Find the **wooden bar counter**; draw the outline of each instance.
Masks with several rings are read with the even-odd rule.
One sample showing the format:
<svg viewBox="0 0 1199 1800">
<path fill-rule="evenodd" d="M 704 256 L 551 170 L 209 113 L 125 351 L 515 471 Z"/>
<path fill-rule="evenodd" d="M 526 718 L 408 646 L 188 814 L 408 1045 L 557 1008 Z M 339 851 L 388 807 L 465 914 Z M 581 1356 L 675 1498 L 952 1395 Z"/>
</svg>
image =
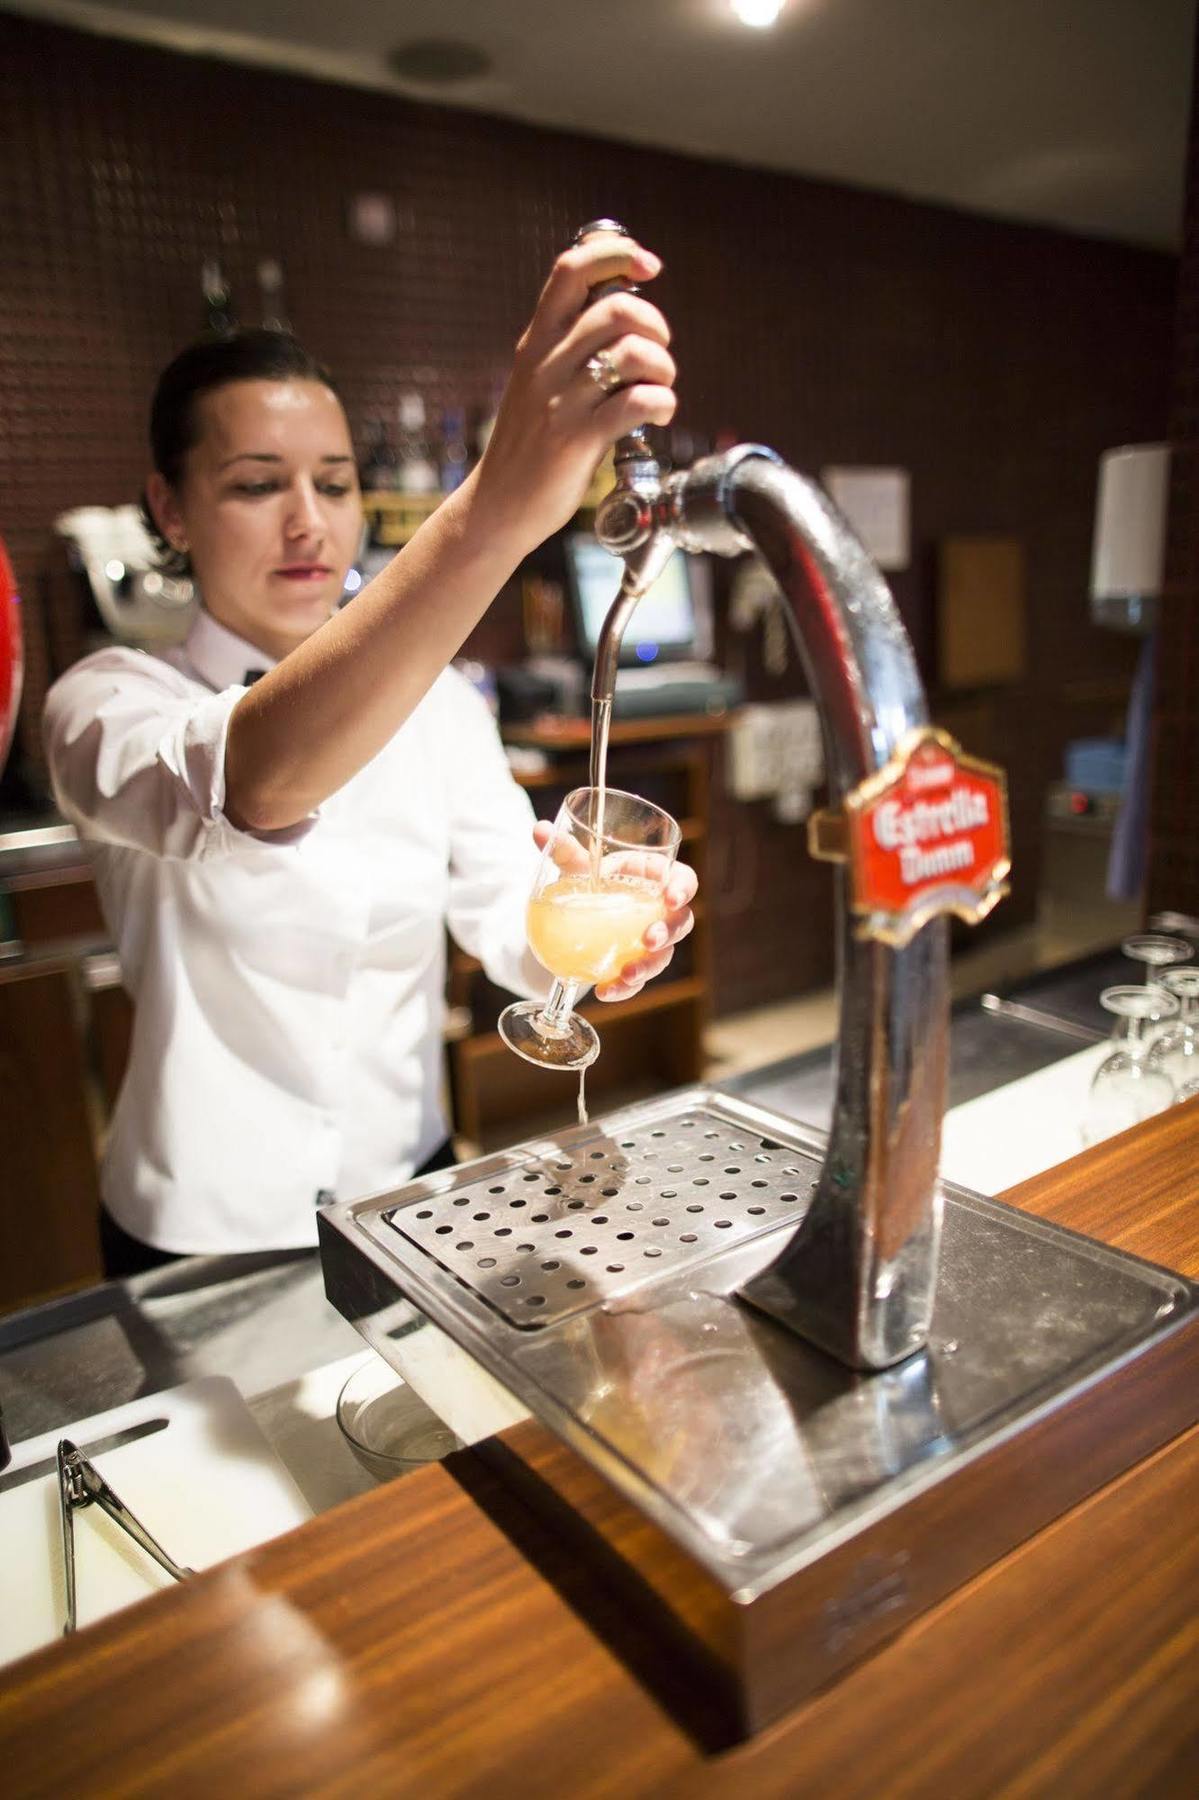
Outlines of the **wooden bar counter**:
<svg viewBox="0 0 1199 1800">
<path fill-rule="evenodd" d="M 587 1624 L 569 1602 L 570 1572 L 535 1524 L 506 1536 L 447 1467 L 436 1466 L 372 1493 L 0 1673 L 0 1791 L 9 1796 L 111 1794 L 459 1794 L 839 1796 L 1192 1795 L 1199 1791 L 1199 1428 L 1192 1429 L 973 1580 L 760 1738 L 726 1752 L 707 1752 L 629 1671 L 631 1621 L 617 1604 Z M 1014 1203 L 1184 1272 L 1199 1276 L 1199 1104 L 1191 1102 L 1005 1195 Z"/>
</svg>

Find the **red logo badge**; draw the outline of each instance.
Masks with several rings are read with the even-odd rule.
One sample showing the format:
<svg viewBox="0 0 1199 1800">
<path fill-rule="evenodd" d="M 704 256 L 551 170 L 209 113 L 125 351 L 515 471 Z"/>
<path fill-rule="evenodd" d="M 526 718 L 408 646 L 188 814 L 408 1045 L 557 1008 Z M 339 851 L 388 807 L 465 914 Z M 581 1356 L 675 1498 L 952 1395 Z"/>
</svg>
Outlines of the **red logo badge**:
<svg viewBox="0 0 1199 1800">
<path fill-rule="evenodd" d="M 934 916 L 952 913 L 973 924 L 985 917 L 1008 890 L 1010 863 L 1006 779 L 1001 769 L 966 755 L 948 734 L 928 726 L 908 735 L 884 768 L 851 791 L 839 812 L 815 814 L 809 825 L 809 845 L 814 856 L 848 862 L 852 909 L 859 919 L 859 933 L 900 947 Z"/>
</svg>

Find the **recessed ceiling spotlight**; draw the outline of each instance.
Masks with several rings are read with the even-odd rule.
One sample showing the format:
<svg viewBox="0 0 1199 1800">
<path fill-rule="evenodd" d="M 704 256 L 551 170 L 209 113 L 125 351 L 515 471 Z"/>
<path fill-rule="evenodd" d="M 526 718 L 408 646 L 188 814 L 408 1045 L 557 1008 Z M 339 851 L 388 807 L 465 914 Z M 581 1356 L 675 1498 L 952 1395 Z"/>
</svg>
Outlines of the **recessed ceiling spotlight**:
<svg viewBox="0 0 1199 1800">
<path fill-rule="evenodd" d="M 730 0 L 732 10 L 736 17 L 745 25 L 755 29 L 768 29 L 776 23 L 787 0 Z"/>
<path fill-rule="evenodd" d="M 427 39 L 414 41 L 400 46 L 388 55 L 387 61 L 392 72 L 404 79 L 432 86 L 449 86 L 479 78 L 489 73 L 492 67 L 492 58 L 476 45 L 456 40 Z"/>
</svg>

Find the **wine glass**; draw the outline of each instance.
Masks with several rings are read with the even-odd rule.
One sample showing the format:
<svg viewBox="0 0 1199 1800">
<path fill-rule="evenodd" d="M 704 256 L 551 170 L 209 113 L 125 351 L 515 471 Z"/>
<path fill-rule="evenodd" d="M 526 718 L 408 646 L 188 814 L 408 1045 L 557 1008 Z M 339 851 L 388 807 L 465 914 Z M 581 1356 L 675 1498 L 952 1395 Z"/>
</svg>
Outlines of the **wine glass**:
<svg viewBox="0 0 1199 1800">
<path fill-rule="evenodd" d="M 1183 939 L 1159 933 L 1140 933 L 1122 939 L 1121 948 L 1126 956 L 1145 965 L 1145 980 L 1148 985 L 1159 979 L 1157 971 L 1191 959 L 1195 953 L 1193 947 Z"/>
<path fill-rule="evenodd" d="M 1199 1077 L 1199 968 L 1180 968 L 1169 971 L 1162 979 L 1162 985 L 1179 1000 L 1181 1010 L 1176 1020 L 1154 1038 L 1147 1052 L 1149 1065 L 1167 1074 L 1176 1085 L 1182 1086 Z"/>
<path fill-rule="evenodd" d="M 500 1016 L 497 1028 L 510 1050 L 542 1067 L 575 1071 L 590 1066 L 600 1051 L 598 1034 L 573 1008 L 584 986 L 617 979 L 623 966 L 644 952 L 644 932 L 665 914 L 664 892 L 680 842 L 680 827 L 670 815 L 642 798 L 619 790 L 582 787 L 566 795 L 540 861 L 527 913 L 528 940 L 535 955 L 555 979 L 547 1000 L 514 1002 Z"/>
<path fill-rule="evenodd" d="M 1173 1104 L 1174 1084 L 1162 1070 L 1152 1067 L 1148 1060 L 1149 1042 L 1144 1027 L 1177 1014 L 1179 1003 L 1173 994 L 1156 985 L 1121 985 L 1103 990 L 1099 1003 L 1117 1018 L 1113 1048 L 1099 1065 L 1093 1076 L 1082 1131 L 1084 1143 L 1089 1145 L 1120 1132 Z"/>
</svg>

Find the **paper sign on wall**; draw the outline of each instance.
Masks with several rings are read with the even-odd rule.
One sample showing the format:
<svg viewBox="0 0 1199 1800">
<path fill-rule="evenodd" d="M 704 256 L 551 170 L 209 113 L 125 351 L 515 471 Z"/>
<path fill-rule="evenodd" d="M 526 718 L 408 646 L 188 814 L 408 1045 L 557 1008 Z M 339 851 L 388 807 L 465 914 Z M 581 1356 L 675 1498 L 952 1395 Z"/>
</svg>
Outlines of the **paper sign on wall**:
<svg viewBox="0 0 1199 1800">
<path fill-rule="evenodd" d="M 910 560 L 910 479 L 907 470 L 892 468 L 829 466 L 822 471 L 821 480 L 830 498 L 847 519 L 867 551 L 882 571 L 898 571 L 908 567 Z"/>
</svg>

